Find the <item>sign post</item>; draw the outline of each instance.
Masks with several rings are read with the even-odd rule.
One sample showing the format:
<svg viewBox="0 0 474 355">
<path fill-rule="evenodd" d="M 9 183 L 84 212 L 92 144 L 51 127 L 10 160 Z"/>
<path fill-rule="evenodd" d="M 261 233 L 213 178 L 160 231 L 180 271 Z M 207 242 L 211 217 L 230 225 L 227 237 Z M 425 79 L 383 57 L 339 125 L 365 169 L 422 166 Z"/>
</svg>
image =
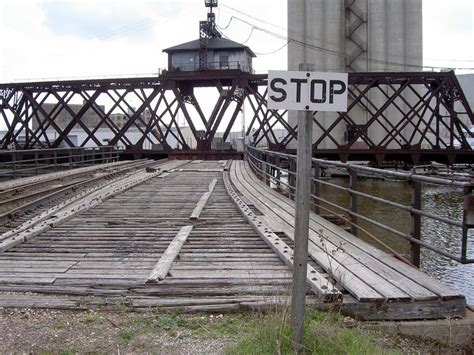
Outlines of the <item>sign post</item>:
<svg viewBox="0 0 474 355">
<path fill-rule="evenodd" d="M 297 350 L 301 350 L 303 343 L 305 301 L 306 291 L 310 201 L 312 145 L 313 111 L 338 111 L 343 112 L 347 111 L 347 95 L 348 77 L 347 73 L 328 73 L 297 71 L 269 71 L 268 78 L 268 109 L 277 109 L 298 110 L 298 131 L 296 193 L 296 209 L 294 237 L 293 272 L 292 297 L 292 321 L 294 346 Z"/>
</svg>

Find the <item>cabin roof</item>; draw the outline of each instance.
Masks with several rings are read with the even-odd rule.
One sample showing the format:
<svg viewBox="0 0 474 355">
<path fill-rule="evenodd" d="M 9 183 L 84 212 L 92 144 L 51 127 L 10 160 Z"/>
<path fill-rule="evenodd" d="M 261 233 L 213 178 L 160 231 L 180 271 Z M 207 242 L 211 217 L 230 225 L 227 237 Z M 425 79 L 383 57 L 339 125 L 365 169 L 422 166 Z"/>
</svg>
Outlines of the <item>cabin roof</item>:
<svg viewBox="0 0 474 355">
<path fill-rule="evenodd" d="M 212 50 L 221 49 L 225 50 L 228 49 L 242 49 L 247 50 L 252 57 L 256 57 L 255 53 L 247 46 L 238 43 L 227 39 L 221 38 L 208 38 L 207 48 Z M 170 54 L 174 52 L 187 51 L 199 51 L 200 47 L 200 42 L 199 40 L 200 39 L 188 42 L 172 47 L 163 50 L 163 52 Z"/>
</svg>

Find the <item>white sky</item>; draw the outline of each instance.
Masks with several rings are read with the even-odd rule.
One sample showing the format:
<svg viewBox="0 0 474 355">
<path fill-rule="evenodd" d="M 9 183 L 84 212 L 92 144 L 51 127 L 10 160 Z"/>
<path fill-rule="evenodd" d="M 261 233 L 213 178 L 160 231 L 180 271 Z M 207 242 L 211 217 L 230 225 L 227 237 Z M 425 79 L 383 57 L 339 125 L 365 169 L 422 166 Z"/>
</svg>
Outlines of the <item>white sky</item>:
<svg viewBox="0 0 474 355">
<path fill-rule="evenodd" d="M 198 21 L 206 18 L 206 12 L 202 0 L 162 1 L 119 0 L 113 1 L 97 0 L 41 1 L 30 0 L 0 1 L 0 82 L 40 79 L 110 76 L 156 73 L 159 68 L 165 68 L 167 61 L 162 49 L 198 38 Z M 454 67 L 474 67 L 474 0 L 424 0 L 424 65 Z M 257 25 L 286 36 L 286 0 L 219 0 L 218 21 L 222 28 L 228 24 L 231 15 L 237 16 Z M 285 45 L 286 41 L 258 31 L 253 31 L 247 44 L 257 53 L 269 53 Z M 286 47 L 271 55 L 261 55 L 254 62 L 255 69 L 260 73 L 270 69 L 286 69 Z M 251 26 L 234 20 L 224 33 L 235 41 L 243 42 L 250 37 Z M 277 26 L 272 26 L 237 13 L 228 7 L 234 8 Z"/>
<path fill-rule="evenodd" d="M 170 0 L 66 0 L 62 1 L 44 0 L 0 0 L 0 82 L 109 77 L 155 74 L 167 66 L 167 55 L 161 50 L 175 45 L 198 38 L 198 22 L 205 19 L 207 11 L 202 0 Z M 252 31 L 252 26 L 235 19 L 227 26 L 232 16 L 243 19 L 254 25 L 287 37 L 287 0 L 219 0 L 217 23 L 225 29 L 223 33 L 231 39 L 249 46 L 258 55 L 254 62 L 254 68 L 258 73 L 270 70 L 285 70 L 287 66 L 287 41 L 257 30 Z M 424 65 L 444 67 L 474 67 L 474 0 L 423 0 Z M 197 94 L 205 114 L 209 115 L 216 98 L 211 97 L 218 92 L 205 91 Z M 233 128 L 241 127 L 242 117 Z M 0 129 L 5 129 L 2 121 Z M 470 70 L 457 73 L 474 72 Z M 108 102 L 99 102 L 107 106 Z"/>
</svg>

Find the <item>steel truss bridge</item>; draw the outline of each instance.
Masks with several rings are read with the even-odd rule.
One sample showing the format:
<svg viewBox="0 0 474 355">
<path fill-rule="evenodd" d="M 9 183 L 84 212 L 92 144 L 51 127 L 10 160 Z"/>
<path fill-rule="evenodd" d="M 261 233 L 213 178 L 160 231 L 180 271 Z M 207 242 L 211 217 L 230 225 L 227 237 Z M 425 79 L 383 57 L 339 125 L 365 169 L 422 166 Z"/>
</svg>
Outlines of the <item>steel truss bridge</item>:
<svg viewBox="0 0 474 355">
<path fill-rule="evenodd" d="M 251 137 L 254 145 L 265 145 L 274 151 L 291 152 L 296 146 L 298 126 L 289 122 L 286 111 L 267 110 L 267 75 L 245 73 L 239 70 L 209 70 L 193 72 L 167 72 L 157 77 L 35 82 L 0 84 L 0 115 L 7 130 L 0 142 L 1 150 L 13 146 L 17 149 L 50 148 L 96 145 L 121 145 L 137 156 L 150 152 L 142 147 L 158 143 L 165 154 L 204 154 L 209 156 L 225 153 L 212 150 L 212 144 L 217 132 L 223 132 L 222 139 L 227 140 L 244 105 L 247 111 L 246 135 Z M 378 162 L 393 160 L 415 163 L 431 160 L 450 163 L 472 163 L 473 150 L 467 139 L 474 136 L 469 126 L 474 124 L 474 115 L 453 72 L 395 72 L 391 73 L 349 73 L 349 107 L 346 113 L 336 113 L 331 121 L 322 122 L 320 113 L 314 112 L 313 119 L 317 132 L 313 146 L 313 156 L 344 161 L 362 159 Z M 210 114 L 205 114 L 203 108 L 211 99 L 207 97 L 199 102 L 196 92 L 203 88 L 215 88 L 218 95 Z M 184 118 L 197 147 L 193 151 L 178 122 L 178 117 Z M 100 118 L 94 128 L 83 121 L 84 115 L 92 110 Z M 97 133 L 102 126 L 112 132 L 112 138 L 106 142 L 98 138 Z M 74 144 L 69 136 L 74 129 L 82 131 L 84 139 Z M 111 114 L 119 112 L 127 118 L 120 127 L 111 118 Z M 61 126 L 56 119 L 65 114 L 71 118 Z M 133 130 L 139 133 L 139 139 L 134 141 L 128 133 Z M 362 110 L 366 118 L 362 123 L 356 117 Z M 73 102 L 83 103 L 79 110 L 72 108 Z M 352 132 L 341 141 L 341 131 Z M 48 112 L 43 108 L 46 102 L 53 106 Z M 172 147 L 169 140 L 179 143 L 179 149 Z M 369 133 L 378 129 L 377 139 Z M 144 112 L 149 112 L 149 120 L 144 119 Z M 278 130 L 286 134 L 277 135 Z"/>
</svg>

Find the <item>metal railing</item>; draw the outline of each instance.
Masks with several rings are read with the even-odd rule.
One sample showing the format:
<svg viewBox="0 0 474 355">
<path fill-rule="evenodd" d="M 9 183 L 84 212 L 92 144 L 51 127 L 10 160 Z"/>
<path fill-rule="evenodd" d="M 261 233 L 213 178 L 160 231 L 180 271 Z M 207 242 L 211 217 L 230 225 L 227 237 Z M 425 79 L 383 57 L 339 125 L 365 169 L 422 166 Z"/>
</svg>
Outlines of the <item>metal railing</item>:
<svg viewBox="0 0 474 355">
<path fill-rule="evenodd" d="M 410 264 L 420 267 L 420 247 L 426 248 L 445 257 L 464 264 L 474 263 L 474 258 L 468 258 L 468 230 L 474 228 L 474 184 L 470 182 L 463 182 L 405 172 L 390 171 L 354 164 L 323 160 L 312 158 L 312 204 L 316 213 L 320 214 L 322 210 L 344 219 L 336 210 L 348 215 L 347 222 L 351 227 L 351 233 L 356 235 L 361 231 L 377 240 L 381 244 L 390 249 L 387 245 L 362 227 L 358 222 L 362 221 L 393 234 L 410 242 Z M 283 185 L 289 197 L 294 199 L 296 194 L 296 156 L 247 146 L 245 157 L 254 173 L 269 185 L 273 183 L 279 191 Z M 463 196 L 463 215 L 461 220 L 456 220 L 423 210 L 422 205 L 422 183 L 440 186 L 448 186 L 462 190 Z M 361 175 L 367 176 L 369 174 L 374 177 L 381 177 L 391 179 L 403 179 L 411 185 L 411 205 L 406 205 L 364 192 L 360 191 L 358 181 Z M 461 246 L 460 255 L 456 255 L 448 251 L 434 246 L 423 240 L 421 233 L 421 218 L 429 219 L 459 228 L 461 232 Z M 359 198 L 367 199 L 410 213 L 411 219 L 411 234 L 401 231 L 360 213 L 359 208 Z M 344 169 L 349 177 L 349 187 L 340 186 L 323 178 L 321 174 L 323 168 L 329 167 Z M 349 206 L 343 206 L 321 196 L 321 186 L 327 186 L 347 194 L 349 198 Z M 282 179 L 282 174 L 287 174 L 288 179 Z"/>
<path fill-rule="evenodd" d="M 206 68 L 206 69 L 211 70 L 234 70 L 238 69 L 243 71 L 253 73 L 252 68 L 248 66 L 244 66 L 238 61 L 230 61 L 228 62 L 208 62 Z M 180 63 L 174 64 L 170 71 L 195 71 L 201 69 L 198 62 L 194 62 L 192 63 Z"/>
<path fill-rule="evenodd" d="M 0 177 L 7 177 L 14 178 L 40 174 L 55 171 L 73 168 L 86 165 L 114 162 L 119 160 L 119 152 L 113 147 L 95 147 L 87 148 L 75 147 L 73 148 L 41 149 L 23 150 L 0 150 Z"/>
</svg>

